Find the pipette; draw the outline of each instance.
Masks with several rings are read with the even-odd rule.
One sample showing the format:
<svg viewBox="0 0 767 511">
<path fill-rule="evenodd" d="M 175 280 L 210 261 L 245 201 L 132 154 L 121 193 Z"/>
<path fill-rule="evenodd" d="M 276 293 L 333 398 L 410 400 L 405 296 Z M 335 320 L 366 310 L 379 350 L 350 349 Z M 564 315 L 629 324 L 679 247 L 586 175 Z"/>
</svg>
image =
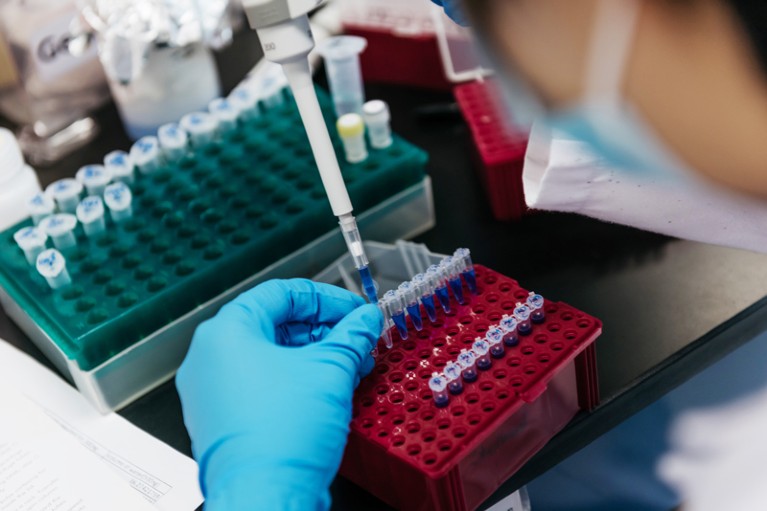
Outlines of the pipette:
<svg viewBox="0 0 767 511">
<path fill-rule="evenodd" d="M 287 78 L 308 136 L 317 166 L 334 215 L 338 217 L 340 226 L 349 251 L 362 280 L 364 291 L 371 303 L 377 303 L 377 288 L 370 272 L 369 265 L 354 216 L 353 209 L 315 91 L 307 54 L 315 47 L 307 13 L 322 4 L 324 0 L 241 0 L 251 28 L 256 28 L 266 59 L 281 65 Z"/>
</svg>

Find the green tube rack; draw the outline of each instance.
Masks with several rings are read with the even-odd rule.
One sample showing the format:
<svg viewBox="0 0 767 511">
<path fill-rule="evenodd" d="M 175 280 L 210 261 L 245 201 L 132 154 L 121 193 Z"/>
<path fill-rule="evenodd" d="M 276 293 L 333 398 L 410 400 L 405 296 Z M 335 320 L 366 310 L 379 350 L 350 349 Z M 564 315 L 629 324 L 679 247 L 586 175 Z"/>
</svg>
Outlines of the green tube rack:
<svg viewBox="0 0 767 511">
<path fill-rule="evenodd" d="M 146 382 L 130 383 L 134 390 L 123 392 L 119 376 L 100 389 L 100 381 L 86 383 L 97 388 L 86 392 L 77 375 L 94 371 L 195 310 L 221 304 L 215 297 L 227 296 L 258 273 L 337 230 L 294 100 L 287 94 L 282 105 L 262 109 L 258 117 L 240 121 L 237 128 L 205 146 L 196 148 L 175 163 L 167 163 L 148 175 L 137 173 L 132 189 L 134 212 L 132 219 L 115 225 L 108 217 L 106 233 L 97 238 L 88 238 L 77 226 L 77 246 L 63 251 L 73 283 L 54 292 L 28 262 L 12 238 L 15 231 L 32 223 L 28 220 L 0 233 L 0 299 L 8 312 L 66 375 L 103 410 L 118 408 L 171 376 L 184 354 L 189 338 L 184 340 L 182 354 L 176 353 L 162 371 L 152 371 Z M 429 192 L 425 169 L 427 154 L 397 136 L 388 149 L 371 149 L 369 159 L 357 164 L 346 164 L 340 139 L 335 134 L 332 103 L 326 92 L 317 90 L 357 218 L 364 219 L 367 211 L 380 210 L 381 203 L 408 194 Z M 137 357 L 135 364 L 151 364 L 163 356 L 161 345 Z M 341 253 L 311 255 L 323 266 Z M 178 335 L 190 336 L 190 325 Z M 66 359 L 66 365 L 56 360 L 59 353 Z M 392 239 L 407 233 L 392 232 Z M 276 274 L 291 274 L 289 267 Z M 366 223 L 360 222 L 364 237 Z M 199 320 L 215 312 L 208 311 Z"/>
</svg>

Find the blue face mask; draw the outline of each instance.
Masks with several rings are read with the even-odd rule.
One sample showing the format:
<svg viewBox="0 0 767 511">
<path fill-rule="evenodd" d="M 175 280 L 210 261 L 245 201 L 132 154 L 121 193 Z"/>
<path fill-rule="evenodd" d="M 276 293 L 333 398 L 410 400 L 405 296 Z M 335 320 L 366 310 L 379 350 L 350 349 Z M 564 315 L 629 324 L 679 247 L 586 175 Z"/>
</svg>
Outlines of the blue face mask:
<svg viewBox="0 0 767 511">
<path fill-rule="evenodd" d="M 521 124 L 531 124 L 534 119 L 547 125 L 555 135 L 584 141 L 610 165 L 636 173 L 640 172 L 656 179 L 675 179 L 691 172 L 683 162 L 672 152 L 643 118 L 640 112 L 623 97 L 621 90 L 624 75 L 635 33 L 640 4 L 638 0 L 599 0 L 586 73 L 585 95 L 571 107 L 554 110 L 547 109 L 522 79 L 505 69 L 500 78 L 506 93 L 506 103 L 513 119 Z"/>
</svg>

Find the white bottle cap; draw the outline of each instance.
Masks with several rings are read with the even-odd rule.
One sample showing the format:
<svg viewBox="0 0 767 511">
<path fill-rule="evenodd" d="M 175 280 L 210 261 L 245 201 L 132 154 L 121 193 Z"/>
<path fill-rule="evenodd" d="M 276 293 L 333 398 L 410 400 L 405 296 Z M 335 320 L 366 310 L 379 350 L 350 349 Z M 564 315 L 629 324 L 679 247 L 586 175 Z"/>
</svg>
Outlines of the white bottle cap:
<svg viewBox="0 0 767 511">
<path fill-rule="evenodd" d="M 76 211 L 77 219 L 83 224 L 88 224 L 104 217 L 104 206 L 100 197 L 96 196 L 88 196 L 80 202 Z"/>
<path fill-rule="evenodd" d="M 32 218 L 34 223 L 37 224 L 44 218 L 54 213 L 55 207 L 53 199 L 44 193 L 40 192 L 32 196 L 27 202 L 27 209 Z"/>
<path fill-rule="evenodd" d="M 218 127 L 218 123 L 215 117 L 209 113 L 205 112 L 193 112 L 182 117 L 179 123 L 181 127 L 189 134 L 192 144 L 199 145 L 208 143 L 212 140 Z"/>
<path fill-rule="evenodd" d="M 17 141 L 13 134 L 10 130 L 4 128 L 0 128 L 0 183 L 8 180 L 15 176 L 24 166 L 24 162 L 22 154 Z"/>
<path fill-rule="evenodd" d="M 115 211 L 121 211 L 130 208 L 132 203 L 132 195 L 129 187 L 121 182 L 110 184 L 105 190 L 104 199 L 110 210 Z"/>
<path fill-rule="evenodd" d="M 15 232 L 13 237 L 18 246 L 25 251 L 38 247 L 44 247 L 48 237 L 46 233 L 37 227 L 25 227 Z"/>
<path fill-rule="evenodd" d="M 101 195 L 105 187 L 111 180 L 112 176 L 110 171 L 103 165 L 96 165 L 95 164 L 81 167 L 76 174 L 76 179 L 84 185 L 90 195 Z"/>
<path fill-rule="evenodd" d="M 44 230 L 50 237 L 56 237 L 73 231 L 77 224 L 77 218 L 73 215 L 65 213 L 60 213 L 48 217 L 42 220 L 39 227 Z"/>
<path fill-rule="evenodd" d="M 64 178 L 52 183 L 46 188 L 45 193 L 53 198 L 58 205 L 60 210 L 66 212 L 74 212 L 79 201 L 80 194 L 82 193 L 83 185 L 75 179 L 71 178 Z"/>
<path fill-rule="evenodd" d="M 131 159 L 141 172 L 145 174 L 151 173 L 159 167 L 160 148 L 158 139 L 153 136 L 144 136 L 134 143 L 130 150 L 130 155 Z"/>
<path fill-rule="evenodd" d="M 106 168 L 110 170 L 114 179 L 120 181 L 132 183 L 134 176 L 134 165 L 128 153 L 120 150 L 109 152 L 104 158 L 104 164 Z"/>
<path fill-rule="evenodd" d="M 176 123 L 169 123 L 163 125 L 158 128 L 158 139 L 161 146 L 166 157 L 175 160 L 183 156 L 186 150 L 188 142 L 188 134 Z"/>
</svg>

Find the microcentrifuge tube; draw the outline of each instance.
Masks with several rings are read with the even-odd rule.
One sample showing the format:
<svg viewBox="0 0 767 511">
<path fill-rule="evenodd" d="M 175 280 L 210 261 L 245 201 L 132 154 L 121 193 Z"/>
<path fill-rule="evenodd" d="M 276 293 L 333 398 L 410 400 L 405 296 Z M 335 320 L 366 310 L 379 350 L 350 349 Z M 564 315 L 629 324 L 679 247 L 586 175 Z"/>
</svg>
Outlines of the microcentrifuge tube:
<svg viewBox="0 0 767 511">
<path fill-rule="evenodd" d="M 213 115 L 217 122 L 219 131 L 223 133 L 229 132 L 236 128 L 239 114 L 239 110 L 233 105 L 229 99 L 225 98 L 215 98 L 208 105 L 208 111 Z"/>
<path fill-rule="evenodd" d="M 504 336 L 504 332 L 499 326 L 491 326 L 486 333 L 486 339 L 490 346 L 490 353 L 493 358 L 500 358 L 504 356 L 505 350 L 503 340 Z"/>
<path fill-rule="evenodd" d="M 109 209 L 111 214 L 112 219 L 116 224 L 132 217 L 132 195 L 129 187 L 121 182 L 117 182 L 109 185 L 105 190 L 104 197 L 104 201 Z"/>
<path fill-rule="evenodd" d="M 475 269 L 472 262 L 469 249 L 465 248 L 458 248 L 454 253 L 453 257 L 462 261 L 462 276 L 472 294 L 477 294 L 478 292 Z"/>
<path fill-rule="evenodd" d="M 87 195 L 94 196 L 98 196 L 102 195 L 105 188 L 110 182 L 112 178 L 110 171 L 104 165 L 87 165 L 80 168 L 76 174 L 76 179 L 83 184 L 87 192 Z"/>
<path fill-rule="evenodd" d="M 46 188 L 45 193 L 53 198 L 61 212 L 74 213 L 80 200 L 80 196 L 83 190 L 83 185 L 75 179 L 71 178 L 65 178 L 52 183 Z"/>
<path fill-rule="evenodd" d="M 447 388 L 448 383 L 446 378 L 435 371 L 429 380 L 428 385 L 433 395 L 434 402 L 437 407 L 443 407 L 447 405 L 449 401 L 449 396 Z"/>
<path fill-rule="evenodd" d="M 528 305 L 532 310 L 531 318 L 532 322 L 537 324 L 542 323 L 545 319 L 544 303 L 544 299 L 541 295 L 534 292 L 530 292 L 527 302 Z"/>
<path fill-rule="evenodd" d="M 180 127 L 177 123 L 168 123 L 159 127 L 157 133 L 157 137 L 164 156 L 167 161 L 174 162 L 179 160 L 186 154 L 189 136 L 185 130 Z"/>
<path fill-rule="evenodd" d="M 450 303 L 446 276 L 443 274 L 438 265 L 430 265 L 426 272 L 426 277 L 431 283 L 434 289 L 435 294 L 438 298 L 439 302 L 445 313 L 450 313 Z"/>
<path fill-rule="evenodd" d="M 373 100 L 366 102 L 363 106 L 363 116 L 367 131 L 371 147 L 378 149 L 390 147 L 393 141 L 390 126 L 390 112 L 387 103 L 381 100 Z"/>
<path fill-rule="evenodd" d="M 81 224 L 85 233 L 89 237 L 96 236 L 104 233 L 106 228 L 105 217 L 105 209 L 102 200 L 99 196 L 88 196 L 79 203 L 76 212 L 77 218 Z"/>
<path fill-rule="evenodd" d="M 259 115 L 258 99 L 255 93 L 249 89 L 241 85 L 233 90 L 228 97 L 230 103 L 238 113 L 239 118 L 246 120 L 253 119 Z"/>
<path fill-rule="evenodd" d="M 399 333 L 402 340 L 406 340 L 408 337 L 408 332 L 405 311 L 402 296 L 397 291 L 391 290 L 385 293 L 384 295 L 389 313 Z"/>
<path fill-rule="evenodd" d="M 472 350 L 475 354 L 477 359 L 477 367 L 481 370 L 486 370 L 490 368 L 492 364 L 490 353 L 490 346 L 488 342 L 481 337 L 477 337 L 472 346 Z"/>
<path fill-rule="evenodd" d="M 516 318 L 512 315 L 503 314 L 499 324 L 504 333 L 503 338 L 504 345 L 511 347 L 515 346 L 519 343 Z"/>
<path fill-rule="evenodd" d="M 429 279 L 428 280 L 424 274 L 420 273 L 413 277 L 412 282 L 417 289 L 418 294 L 429 319 L 434 324 L 437 320 L 437 315 L 434 294 L 434 289 Z"/>
<path fill-rule="evenodd" d="M 460 260 L 456 261 L 450 256 L 446 256 L 440 263 L 440 269 L 446 276 L 455 297 L 459 304 L 463 305 L 466 303 L 464 297 L 459 265 L 461 262 Z"/>
<path fill-rule="evenodd" d="M 184 115 L 179 122 L 180 127 L 188 133 L 193 146 L 201 146 L 210 143 L 215 136 L 218 125 L 216 118 L 210 114 L 205 112 L 195 112 Z"/>
<path fill-rule="evenodd" d="M 47 234 L 41 229 L 37 227 L 24 227 L 14 233 L 14 240 L 24 253 L 28 263 L 31 265 L 36 265 L 37 256 L 46 249 Z"/>
<path fill-rule="evenodd" d="M 398 287 L 398 291 L 404 300 L 405 305 L 407 312 L 410 317 L 414 327 L 417 331 L 421 331 L 423 327 L 422 319 L 420 309 L 420 305 L 418 301 L 416 287 L 410 282 L 403 282 Z"/>
<path fill-rule="evenodd" d="M 36 268 L 39 274 L 43 276 L 51 288 L 55 290 L 65 286 L 71 284 L 71 279 L 66 268 L 66 260 L 60 252 L 54 249 L 49 249 L 40 253 L 36 260 Z"/>
<path fill-rule="evenodd" d="M 74 230 L 77 224 L 77 220 L 76 216 L 68 213 L 59 213 L 50 216 L 42 220 L 39 226 L 51 239 L 54 245 L 57 249 L 62 250 L 75 246 L 77 242 L 75 237 Z"/>
<path fill-rule="evenodd" d="M 138 169 L 143 174 L 148 174 L 153 172 L 159 168 L 161 163 L 161 151 L 157 137 L 151 136 L 145 136 L 136 141 L 130 149 L 130 158 Z"/>
<path fill-rule="evenodd" d="M 31 217 L 34 224 L 37 225 L 44 218 L 54 213 L 55 209 L 55 204 L 52 198 L 44 193 L 38 192 L 27 201 L 27 209 Z"/>
<path fill-rule="evenodd" d="M 120 150 L 109 152 L 104 158 L 104 166 L 109 170 L 112 175 L 113 181 L 121 181 L 131 185 L 134 181 L 134 165 L 128 153 Z"/>
<path fill-rule="evenodd" d="M 327 39 L 317 46 L 318 53 L 323 57 L 337 117 L 350 113 L 361 114 L 365 100 L 359 55 L 367 47 L 367 42 L 363 37 L 349 36 L 335 36 Z"/>
<path fill-rule="evenodd" d="M 530 317 L 532 312 L 530 306 L 518 302 L 513 312 L 518 324 L 517 329 L 520 335 L 527 335 L 532 331 L 532 326 Z"/>
<path fill-rule="evenodd" d="M 460 394 L 463 390 L 462 377 L 462 369 L 460 365 L 454 362 L 448 362 L 444 368 L 443 373 L 448 382 L 447 388 L 451 394 L 456 395 Z"/>
<path fill-rule="evenodd" d="M 343 144 L 346 158 L 349 163 L 358 163 L 368 158 L 368 152 L 366 147 L 364 135 L 365 129 L 364 122 L 361 116 L 355 113 L 350 113 L 344 115 L 337 120 L 337 129 Z"/>
<path fill-rule="evenodd" d="M 478 376 L 476 365 L 476 357 L 474 353 L 463 348 L 458 356 L 457 362 L 461 367 L 463 380 L 470 383 L 476 381 Z"/>
<path fill-rule="evenodd" d="M 387 296 L 383 296 L 378 300 L 377 305 L 382 314 L 384 318 L 383 325 L 383 329 L 382 336 L 384 340 L 386 348 L 390 350 L 393 346 L 393 340 L 391 336 L 390 329 L 392 321 L 388 305 L 389 298 Z"/>
</svg>

